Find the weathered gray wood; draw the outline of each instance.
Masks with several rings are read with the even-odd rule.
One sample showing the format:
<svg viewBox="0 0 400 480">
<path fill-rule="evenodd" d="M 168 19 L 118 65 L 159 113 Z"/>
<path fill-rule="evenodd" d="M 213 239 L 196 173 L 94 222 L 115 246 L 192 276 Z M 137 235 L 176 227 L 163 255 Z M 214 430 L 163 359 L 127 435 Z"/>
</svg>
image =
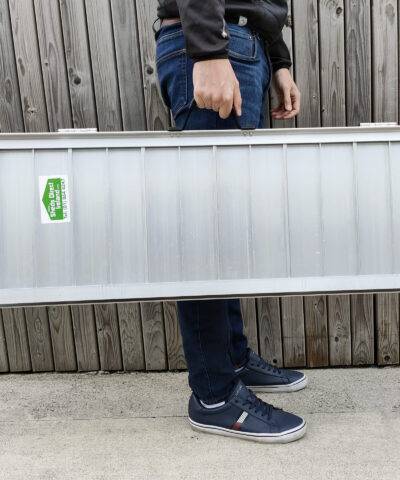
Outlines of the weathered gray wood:
<svg viewBox="0 0 400 480">
<path fill-rule="evenodd" d="M 318 9 L 317 0 L 302 0 L 301 2 L 297 1 L 293 1 L 294 41 L 294 56 L 296 64 L 301 67 L 296 69 L 296 83 L 302 95 L 302 106 L 300 112 L 297 116 L 297 125 L 303 127 L 316 127 L 320 126 L 320 97 L 319 74 L 318 22 Z"/>
<path fill-rule="evenodd" d="M 99 131 L 122 130 L 121 112 L 116 64 L 112 26 L 110 5 L 109 0 L 86 0 L 87 23 L 90 45 L 90 49 L 94 82 Z"/>
<path fill-rule="evenodd" d="M 305 321 L 305 325 L 307 352 L 307 365 L 311 367 L 329 366 L 328 343 L 327 312 L 325 296 L 304 296 Z"/>
<path fill-rule="evenodd" d="M 46 95 L 46 104 L 50 131 L 57 131 L 58 128 L 72 128 L 72 118 L 64 49 L 60 16 L 59 5 L 57 1 L 39 0 L 34 0 L 35 12 L 39 43 L 43 80 L 44 88 Z"/>
<path fill-rule="evenodd" d="M 179 322 L 176 302 L 170 301 L 165 301 L 163 305 L 165 328 L 166 342 L 168 357 L 168 366 L 169 370 L 183 370 L 187 368 L 182 342 L 179 326 Z"/>
<path fill-rule="evenodd" d="M 155 43 L 151 25 L 156 16 L 157 0 L 86 0 L 87 18 L 84 0 L 9 0 L 0 0 L 0 131 L 24 131 L 22 107 L 27 131 L 48 130 L 47 112 L 51 131 L 64 126 L 97 127 L 97 112 L 101 129 L 145 129 L 146 117 L 148 129 L 165 129 L 171 121 L 159 94 L 155 63 Z M 306 0 L 302 2 L 289 2 L 289 14 L 283 34 L 293 58 L 295 79 L 302 94 L 302 112 L 297 118 L 285 122 L 272 120 L 272 127 L 314 126 L 325 125 L 343 125 L 345 102 L 348 125 L 357 125 L 362 121 L 389 121 L 398 119 L 398 5 L 396 0 L 319 0 Z M 398 363 L 399 340 L 396 295 L 383 293 L 375 295 L 331 296 L 327 297 L 330 365 L 374 364 Z M 118 324 L 112 314 L 112 342 L 116 342 L 115 331 L 120 335 L 121 366 L 128 370 L 140 370 L 149 365 L 155 369 L 170 368 L 183 368 L 184 359 L 174 302 L 156 303 L 142 303 L 146 316 L 142 323 L 139 304 L 120 304 L 109 307 L 109 313 L 118 308 Z M 282 339 L 279 347 L 278 298 L 258 299 L 258 320 L 254 298 L 241 299 L 242 312 L 250 346 L 258 352 L 272 363 L 278 355 L 269 352 L 281 349 L 285 367 L 300 367 L 306 364 L 303 297 L 283 297 L 281 301 Z M 73 330 L 67 307 L 52 307 L 48 310 L 55 370 L 96 370 L 100 368 L 93 306 L 74 306 Z M 3 321 L 4 339 L 2 348 L 0 319 L 0 370 L 22 371 L 43 367 L 36 343 L 49 354 L 49 343 L 40 344 L 40 334 L 28 320 L 35 358 L 31 365 L 24 309 L 8 310 Z M 317 357 L 326 356 L 326 313 L 315 312 L 310 304 L 307 313 L 308 327 L 310 320 L 322 329 L 319 341 L 307 330 L 307 345 Z M 108 362 L 113 348 L 101 337 L 102 360 Z M 270 106 L 275 105 L 276 91 L 270 90 Z M 93 84 L 97 86 L 97 109 Z M 266 127 L 271 125 L 271 119 L 267 117 Z"/>
<path fill-rule="evenodd" d="M 142 323 L 144 346 L 145 354 L 146 370 L 163 370 L 167 369 L 167 359 L 165 338 L 163 312 L 161 302 L 141 302 L 141 309 Z"/>
<path fill-rule="evenodd" d="M 17 68 L 21 98 L 22 102 L 25 131 L 32 132 L 48 131 L 48 124 L 44 91 L 41 70 L 34 10 L 33 4 L 33 0 L 9 0 L 10 13 L 11 19 L 15 54 L 17 61 Z"/>
<path fill-rule="evenodd" d="M 259 354 L 258 342 L 257 321 L 256 301 L 255 298 L 240 298 L 240 309 L 242 314 L 243 322 L 243 332 L 247 338 L 249 347 Z"/>
<path fill-rule="evenodd" d="M 350 313 L 350 295 L 327 295 L 328 311 L 329 348 L 329 362 L 331 366 L 351 365 L 351 336 Z"/>
<path fill-rule="evenodd" d="M 279 300 L 279 297 L 266 297 L 257 299 L 258 329 L 260 352 L 260 356 L 269 363 L 281 367 L 283 366 L 282 343 L 281 320 Z"/>
<path fill-rule="evenodd" d="M 399 81 L 398 72 L 399 64 L 398 60 L 399 54 L 397 39 L 398 39 L 398 7 L 397 0 L 381 0 L 372 2 L 371 20 L 372 22 L 372 76 L 373 98 L 373 122 L 383 122 L 398 121 Z"/>
<path fill-rule="evenodd" d="M 71 309 L 75 342 L 77 363 L 78 371 L 88 371 L 99 370 L 100 368 L 99 356 L 97 342 L 96 329 L 93 305 L 72 305 Z"/>
<path fill-rule="evenodd" d="M 241 298 L 240 300 L 242 317 L 243 319 L 243 329 L 244 333 L 247 337 L 248 341 L 248 346 L 253 349 L 257 353 L 259 353 L 258 341 L 257 322 L 256 304 L 254 298 Z"/>
<path fill-rule="evenodd" d="M 121 102 L 123 130 L 146 130 L 146 120 L 144 100 L 143 79 L 141 64 L 139 42 L 137 27 L 136 6 L 134 1 L 130 0 L 111 0 L 113 27 Z"/>
<path fill-rule="evenodd" d="M 370 19 L 370 0 L 345 0 L 346 44 L 346 113 L 348 126 L 357 126 L 362 122 L 371 122 L 371 42 Z"/>
<path fill-rule="evenodd" d="M 97 127 L 97 120 L 95 100 L 94 95 L 89 44 L 86 26 L 86 18 L 84 0 L 60 0 L 60 8 L 62 23 L 63 35 L 70 93 L 73 122 L 74 128 L 82 128 Z"/>
<path fill-rule="evenodd" d="M 6 340 L 10 372 L 18 372 L 29 371 L 32 369 L 27 332 L 25 317 L 23 308 L 10 308 L 2 310 L 4 331 Z"/>
<path fill-rule="evenodd" d="M 102 370 L 108 370 L 112 371 L 117 370 L 122 370 L 122 360 L 118 319 L 117 308 L 115 304 L 95 304 L 95 315 L 97 330 L 100 364 Z"/>
<path fill-rule="evenodd" d="M 159 86 L 156 67 L 155 56 L 156 45 L 155 40 L 152 34 L 152 24 L 156 18 L 157 0 L 136 0 L 138 27 L 141 50 L 142 68 L 144 81 L 146 113 L 147 123 L 148 130 L 165 130 L 169 124 L 169 114 L 161 98 L 159 91 Z"/>
<path fill-rule="evenodd" d="M 74 339 L 71 316 L 70 307 L 68 306 L 50 306 L 48 309 L 49 324 L 50 328 L 55 368 L 56 371 L 77 371 L 77 366 Z"/>
<path fill-rule="evenodd" d="M 156 49 L 156 44 L 152 32 L 152 24 L 156 18 L 157 0 L 136 0 L 136 8 L 141 58 L 141 65 L 143 81 L 144 94 L 147 128 L 149 130 L 166 130 L 170 124 L 169 113 L 162 100 L 159 89 L 155 57 Z M 146 369 L 151 370 L 162 370 L 167 368 L 167 364 L 163 314 L 162 313 L 162 304 L 158 302 L 143 302 L 141 306 L 143 331 L 146 365 Z"/>
<path fill-rule="evenodd" d="M 320 61 L 321 83 L 320 87 L 321 97 L 321 118 L 322 126 L 326 127 L 333 126 L 346 126 L 345 79 L 344 21 L 344 0 L 320 0 L 319 5 L 319 14 L 320 30 L 321 34 L 319 38 L 320 46 Z"/>
<path fill-rule="evenodd" d="M 352 348 L 352 365 L 368 365 L 374 363 L 374 327 L 373 304 L 373 294 L 353 294 L 351 297 L 351 326 Z"/>
<path fill-rule="evenodd" d="M 54 371 L 54 365 L 52 350 L 49 325 L 46 307 L 27 307 L 25 310 L 26 323 L 28 336 L 32 367 L 32 371 L 36 372 L 45 371 Z"/>
<path fill-rule="evenodd" d="M 376 342 L 377 349 L 376 356 L 377 365 L 399 364 L 399 296 L 398 291 L 394 293 L 377 293 L 375 297 L 376 305 L 376 316 L 375 320 L 376 324 L 376 333 L 377 337 Z"/>
<path fill-rule="evenodd" d="M 140 311 L 140 303 L 118 303 L 117 305 L 119 324 L 122 357 L 124 370 L 145 370 L 145 363 L 142 327 Z"/>
<path fill-rule="evenodd" d="M 275 120 L 274 118 L 270 117 L 269 110 L 275 108 L 278 103 L 278 97 L 272 82 L 271 84 L 269 96 L 269 101 L 266 106 L 268 115 L 267 116 L 267 122 L 266 127 L 281 128 L 291 128 L 295 127 L 295 118 L 287 120 Z M 292 33 L 292 1 L 288 0 L 288 15 L 284 26 L 282 32 L 283 38 L 289 50 L 292 62 L 290 70 L 293 78 L 294 76 L 294 70 L 295 66 L 293 48 Z"/>
<path fill-rule="evenodd" d="M 305 330 L 304 323 L 303 296 L 281 297 L 281 320 L 282 332 L 283 354 L 284 367 L 299 367 L 307 365 L 306 364 Z"/>
<path fill-rule="evenodd" d="M 7 372 L 9 371 L 9 366 L 7 353 L 7 349 L 5 335 L 3 324 L 1 309 L 0 312 L 0 373 Z"/>
<path fill-rule="evenodd" d="M 16 65 L 16 59 L 14 54 L 14 50 L 8 4 L 8 0 L 0 0 L 0 80 L 0 130 L 2 133 L 11 132 L 23 132 L 24 130 L 21 101 L 20 97 Z"/>
</svg>

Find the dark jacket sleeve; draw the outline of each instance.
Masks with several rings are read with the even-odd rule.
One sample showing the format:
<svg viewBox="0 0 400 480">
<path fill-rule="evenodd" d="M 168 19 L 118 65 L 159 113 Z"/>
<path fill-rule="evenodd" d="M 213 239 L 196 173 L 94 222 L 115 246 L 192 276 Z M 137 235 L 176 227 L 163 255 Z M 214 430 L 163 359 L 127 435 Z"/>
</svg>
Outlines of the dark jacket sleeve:
<svg viewBox="0 0 400 480">
<path fill-rule="evenodd" d="M 271 60 L 273 72 L 274 73 L 281 68 L 290 68 L 292 64 L 290 53 L 287 46 L 282 37 L 282 33 L 280 33 L 278 39 L 268 47 L 268 52 Z"/>
<path fill-rule="evenodd" d="M 177 0 L 178 7 L 185 39 L 187 55 L 195 61 L 213 59 L 228 58 L 228 53 L 229 33 L 224 19 L 225 11 L 225 0 Z"/>
</svg>

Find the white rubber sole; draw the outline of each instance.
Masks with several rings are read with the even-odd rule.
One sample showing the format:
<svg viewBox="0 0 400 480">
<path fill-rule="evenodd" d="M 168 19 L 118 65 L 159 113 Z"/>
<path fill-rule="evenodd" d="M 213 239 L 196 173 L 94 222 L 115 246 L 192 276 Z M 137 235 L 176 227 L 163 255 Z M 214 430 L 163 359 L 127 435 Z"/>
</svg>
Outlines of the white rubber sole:
<svg viewBox="0 0 400 480">
<path fill-rule="evenodd" d="M 252 386 L 248 385 L 247 388 L 251 389 L 254 392 L 271 393 L 275 393 L 292 392 L 300 390 L 307 386 L 308 380 L 306 376 L 290 384 L 271 386 Z"/>
<path fill-rule="evenodd" d="M 232 437 L 264 443 L 288 443 L 299 439 L 305 435 L 308 426 L 304 420 L 300 426 L 282 433 L 276 434 L 272 433 L 266 434 L 260 434 L 244 432 L 239 431 L 216 426 L 205 425 L 194 421 L 189 416 L 189 422 L 193 430 L 201 432 L 210 433 L 219 435 Z"/>
</svg>

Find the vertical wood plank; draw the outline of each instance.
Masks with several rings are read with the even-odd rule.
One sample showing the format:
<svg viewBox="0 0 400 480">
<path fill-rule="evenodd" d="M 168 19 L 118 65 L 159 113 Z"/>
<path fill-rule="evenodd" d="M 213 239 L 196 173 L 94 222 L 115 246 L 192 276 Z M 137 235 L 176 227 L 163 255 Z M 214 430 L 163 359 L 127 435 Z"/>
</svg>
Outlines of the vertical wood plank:
<svg viewBox="0 0 400 480">
<path fill-rule="evenodd" d="M 278 104 L 278 97 L 276 92 L 271 82 L 269 101 L 267 105 L 267 126 L 271 126 L 274 128 L 295 128 L 295 117 L 291 119 L 287 120 L 276 120 L 272 116 L 270 120 L 269 110 L 275 108 Z M 290 71 L 293 78 L 295 77 L 294 68 L 295 70 L 295 65 L 293 49 L 292 32 L 293 21 L 292 8 L 292 0 L 287 0 L 288 8 L 288 15 L 284 26 L 282 31 L 282 35 L 290 53 L 292 64 L 289 71 Z"/>
<path fill-rule="evenodd" d="M 166 347 L 165 343 L 164 322 L 161 302 L 143 302 L 141 305 L 142 325 L 145 355 L 146 370 L 166 370 L 167 366 Z"/>
<path fill-rule="evenodd" d="M 248 346 L 252 349 L 257 353 L 259 353 L 258 340 L 257 323 L 257 319 L 255 298 L 241 298 L 240 301 L 241 310 L 243 321 L 243 331 L 246 336 L 248 340 Z"/>
<path fill-rule="evenodd" d="M 301 2 L 297 1 L 293 1 L 293 13 L 294 57 L 297 65 L 306 65 L 307 68 L 296 68 L 296 83 L 302 94 L 302 105 L 300 112 L 297 116 L 297 126 L 306 127 L 315 127 L 320 126 L 320 100 L 318 34 L 318 13 L 317 0 L 302 0 Z"/>
<path fill-rule="evenodd" d="M 282 343 L 281 321 L 279 297 L 266 297 L 257 299 L 258 325 L 260 352 L 260 356 L 269 363 L 281 367 L 283 366 Z"/>
<path fill-rule="evenodd" d="M 328 311 L 329 348 L 329 364 L 332 366 L 338 366 L 351 365 L 351 336 L 350 313 L 350 295 L 327 295 Z"/>
<path fill-rule="evenodd" d="M 42 71 L 46 102 L 47 112 L 50 131 L 57 131 L 58 128 L 68 128 L 72 127 L 72 118 L 64 49 L 60 16 L 59 5 L 56 1 L 50 2 L 47 0 L 34 0 L 35 13 L 37 25 Z"/>
<path fill-rule="evenodd" d="M 301 367 L 306 365 L 305 328 L 304 323 L 303 296 L 289 296 L 281 298 L 281 321 L 282 329 L 283 351 L 283 359 L 285 367 Z"/>
<path fill-rule="evenodd" d="M 8 5 L 8 0 L 0 0 L 0 80 L 0 130 L 2 133 L 11 132 L 24 132 L 24 127 L 17 73 L 16 61 L 12 36 L 12 31 Z"/>
<path fill-rule="evenodd" d="M 118 303 L 117 305 L 122 357 L 124 370 L 145 370 L 145 363 L 142 327 L 140 311 L 140 303 Z"/>
<path fill-rule="evenodd" d="M 71 308 L 74 336 L 75 340 L 77 363 L 78 371 L 88 371 L 99 370 L 100 367 L 96 332 L 95 319 L 94 314 L 93 305 L 72 305 Z"/>
<path fill-rule="evenodd" d="M 2 310 L 4 331 L 6 340 L 9 364 L 10 372 L 18 372 L 29 371 L 32 369 L 27 332 L 25 317 L 23 308 L 8 308 Z"/>
<path fill-rule="evenodd" d="M 84 0 L 60 0 L 60 8 L 66 61 L 70 94 L 73 123 L 74 128 L 97 128 L 97 118 L 93 84 L 93 79 L 91 65 L 88 36 L 86 26 L 86 17 Z"/>
<path fill-rule="evenodd" d="M 35 22 L 35 16 L 33 0 L 9 0 L 10 13 L 12 26 L 14 44 L 21 98 L 23 107 L 23 114 L 25 129 L 26 132 L 33 132 L 48 131 L 48 125 L 45 96 L 41 71 L 37 34 Z"/>
<path fill-rule="evenodd" d="M 311 367 L 329 366 L 328 343 L 327 312 L 325 296 L 305 296 L 304 299 L 305 321 L 306 342 L 307 350 L 307 365 Z"/>
<path fill-rule="evenodd" d="M 372 9 L 371 13 L 372 27 L 372 70 L 373 104 L 373 122 L 397 122 L 398 118 L 399 85 L 398 70 L 399 64 L 398 60 L 399 56 L 399 52 L 397 43 L 398 33 L 398 11 L 397 0 L 372 0 Z"/>
<path fill-rule="evenodd" d="M 86 5 L 87 21 L 95 91 L 96 105 L 98 117 L 99 131 L 122 130 L 120 99 L 118 83 L 112 26 L 110 5 L 109 0 L 86 0 Z"/>
<path fill-rule="evenodd" d="M 9 367 L 6 342 L 2 316 L 2 312 L 0 309 L 0 373 L 7 372 L 9 371 Z"/>
<path fill-rule="evenodd" d="M 48 307 L 48 313 L 54 360 L 55 370 L 60 372 L 63 371 L 76 371 L 77 369 L 74 340 L 70 308 L 69 306 L 54 306 L 56 305 Z"/>
<path fill-rule="evenodd" d="M 54 366 L 52 349 L 50 336 L 50 332 L 47 312 L 45 307 L 27 307 L 25 310 L 26 322 L 29 344 L 32 367 L 32 372 L 50 371 L 54 371 Z"/>
<path fill-rule="evenodd" d="M 395 293 L 377 293 L 375 297 L 376 313 L 375 317 L 376 343 L 377 348 L 376 357 L 376 361 L 378 365 L 399 364 L 399 295 L 396 291 Z"/>
<path fill-rule="evenodd" d="M 335 126 L 346 126 L 345 91 L 345 62 L 344 39 L 344 0 L 320 0 L 319 5 L 319 21 L 320 29 L 319 42 L 320 53 L 321 101 L 321 116 L 322 126 L 326 127 Z"/>
<path fill-rule="evenodd" d="M 183 370 L 187 368 L 182 342 L 179 326 L 179 322 L 176 302 L 171 301 L 163 302 L 166 342 L 168 358 L 168 366 L 169 370 Z"/>
<path fill-rule="evenodd" d="M 144 87 L 145 91 L 145 98 L 147 125 L 148 130 L 165 130 L 169 124 L 169 113 L 163 102 L 159 92 L 159 84 L 157 74 L 155 58 L 156 44 L 152 31 L 152 24 L 156 18 L 157 7 L 158 3 L 157 0 L 136 0 L 137 15 L 138 21 L 138 28 L 141 50 L 141 55 Z"/>
<path fill-rule="evenodd" d="M 346 13 L 345 18 L 346 42 L 346 113 L 348 126 L 359 126 L 361 122 L 370 122 L 372 109 L 371 102 L 371 41 L 370 18 L 370 0 L 345 0 L 344 4 Z"/>
<path fill-rule="evenodd" d="M 374 326 L 373 303 L 373 294 L 353 294 L 351 297 L 351 326 L 352 348 L 352 361 L 353 365 L 369 365 L 374 363 Z"/>
<path fill-rule="evenodd" d="M 170 123 L 169 113 L 161 98 L 155 58 L 156 50 L 156 44 L 152 30 L 152 24 L 157 16 L 158 0 L 136 0 L 136 7 L 138 34 L 140 46 L 141 62 L 141 67 L 143 82 L 147 130 L 166 130 Z M 161 302 L 142 302 L 141 307 L 146 370 L 163 370 L 167 368 L 167 352 L 165 343 L 164 322 Z"/>
<path fill-rule="evenodd" d="M 131 0 L 111 0 L 111 4 L 114 36 L 120 92 L 123 130 L 133 130 L 137 131 L 146 129 L 146 120 L 144 98 L 142 68 L 141 70 L 140 48 L 137 27 L 137 19 L 135 2 Z"/>
<path fill-rule="evenodd" d="M 122 370 L 122 360 L 118 322 L 117 308 L 115 304 L 96 304 L 94 305 L 97 330 L 98 344 L 100 360 L 100 365 L 102 370 Z"/>
</svg>

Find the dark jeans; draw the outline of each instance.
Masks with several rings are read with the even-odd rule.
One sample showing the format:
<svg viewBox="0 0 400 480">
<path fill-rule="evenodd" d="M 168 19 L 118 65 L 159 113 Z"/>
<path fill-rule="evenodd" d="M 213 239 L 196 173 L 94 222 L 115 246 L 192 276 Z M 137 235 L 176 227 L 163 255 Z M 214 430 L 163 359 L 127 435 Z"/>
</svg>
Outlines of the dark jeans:
<svg viewBox="0 0 400 480">
<path fill-rule="evenodd" d="M 196 300 L 178 301 L 178 313 L 183 345 L 189 373 L 189 386 L 204 402 L 215 403 L 226 399 L 232 389 L 235 377 L 234 366 L 244 363 L 247 350 L 247 339 L 243 332 L 243 324 L 239 299 L 220 299 L 216 300 Z M 243 125 L 252 125 L 259 128 L 264 128 L 264 100 L 272 79 L 271 63 L 259 37 L 247 28 L 228 23 L 230 35 L 230 60 L 239 81 L 243 104 L 242 115 L 238 121 Z M 162 97 L 171 110 L 177 125 L 182 127 L 193 96 L 193 86 L 192 79 L 193 61 L 185 54 L 185 43 L 181 23 L 162 27 L 155 34 L 157 45 L 157 69 Z M 186 128 L 190 130 L 237 128 L 231 117 L 223 121 L 215 111 L 194 108 Z"/>
</svg>

